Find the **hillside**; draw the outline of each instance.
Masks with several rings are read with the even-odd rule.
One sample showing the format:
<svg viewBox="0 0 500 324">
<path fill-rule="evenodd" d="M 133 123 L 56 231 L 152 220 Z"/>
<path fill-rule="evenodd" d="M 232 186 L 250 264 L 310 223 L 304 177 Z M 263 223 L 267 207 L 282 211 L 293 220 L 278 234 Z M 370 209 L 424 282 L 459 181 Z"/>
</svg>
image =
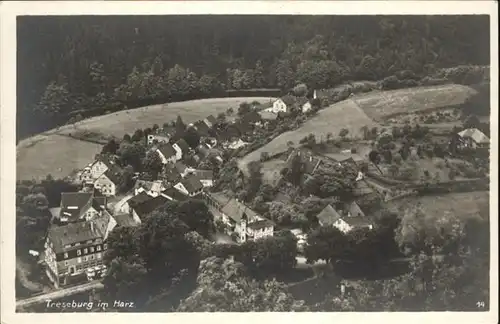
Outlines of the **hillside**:
<svg viewBox="0 0 500 324">
<path fill-rule="evenodd" d="M 81 168 L 87 165 L 101 149 L 101 145 L 67 137 L 66 135 L 84 130 L 107 136 L 116 136 L 121 138 L 125 133 L 132 133 L 137 129 L 151 127 L 155 124 L 161 125 L 166 122 L 170 122 L 180 115 L 185 123 L 189 123 L 206 117 L 211 114 L 215 116 L 219 113 L 224 112 L 229 108 L 237 109 L 240 103 L 246 101 L 259 101 L 263 103 L 271 98 L 221 98 L 215 99 L 195 100 L 133 109 L 87 119 L 72 125 L 63 126 L 21 141 L 17 146 L 17 179 L 45 178 L 48 173 L 56 177 L 64 177 L 70 174 L 73 170 Z"/>
<path fill-rule="evenodd" d="M 318 114 L 303 124 L 299 129 L 281 134 L 266 145 L 250 153 L 239 161 L 239 165 L 243 170 L 250 161 L 258 161 L 262 152 L 268 152 L 271 156 L 286 151 L 288 147 L 287 142 L 292 141 L 296 145 L 303 138 L 309 134 L 314 134 L 317 140 L 324 139 L 329 132 L 335 137 L 343 127 L 349 130 L 349 137 L 360 137 L 362 126 L 375 127 L 380 125 L 376 122 L 397 114 L 408 114 L 420 111 L 442 109 L 459 105 L 477 92 L 471 88 L 466 86 L 453 84 L 443 86 L 423 87 L 386 91 L 378 91 L 354 96 L 349 99 L 339 102 L 321 110 Z"/>
</svg>

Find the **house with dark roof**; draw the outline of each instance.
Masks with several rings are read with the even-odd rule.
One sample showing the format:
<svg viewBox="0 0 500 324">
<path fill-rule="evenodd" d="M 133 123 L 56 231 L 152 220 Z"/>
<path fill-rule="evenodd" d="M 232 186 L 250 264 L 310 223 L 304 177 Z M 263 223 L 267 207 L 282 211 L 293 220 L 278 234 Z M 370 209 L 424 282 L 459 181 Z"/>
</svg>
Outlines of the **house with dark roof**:
<svg viewBox="0 0 500 324">
<path fill-rule="evenodd" d="M 180 174 L 182 178 L 183 178 L 193 171 L 194 169 L 191 168 L 187 166 L 183 163 L 179 161 L 175 163 L 174 163 L 172 167 Z"/>
<path fill-rule="evenodd" d="M 106 212 L 106 204 L 107 202 L 106 197 L 95 197 L 93 193 L 89 192 L 65 192 L 61 194 L 61 199 L 60 206 L 58 210 L 58 215 L 55 215 L 60 223 L 71 223 L 94 219 L 94 218 L 102 216 Z"/>
<path fill-rule="evenodd" d="M 255 110 L 251 110 L 240 118 L 240 122 L 243 123 L 253 125 L 255 125 L 261 122 L 261 118 L 260 114 L 256 111 Z"/>
<path fill-rule="evenodd" d="M 216 118 L 212 115 L 209 115 L 208 117 L 203 120 L 207 125 L 209 128 L 213 128 L 217 123 L 217 122 Z"/>
<path fill-rule="evenodd" d="M 178 159 L 179 160 L 183 157 L 187 155 L 191 150 L 191 149 L 187 142 L 182 138 L 180 139 L 172 145 L 175 150 L 176 150 Z"/>
<path fill-rule="evenodd" d="M 172 164 L 167 164 L 163 169 L 161 174 L 160 177 L 166 188 L 167 184 L 172 185 L 173 185 L 179 182 L 182 178 L 182 176 Z"/>
<path fill-rule="evenodd" d="M 129 213 L 120 213 L 118 214 L 112 215 L 118 225 L 115 226 L 120 227 L 136 227 L 140 225 L 140 220 L 139 222 Z"/>
<path fill-rule="evenodd" d="M 122 169 L 115 165 L 113 165 L 97 179 L 96 179 L 94 183 L 94 187 L 100 191 L 106 196 L 112 196 L 116 195 L 117 187 L 120 182 L 122 174 Z"/>
<path fill-rule="evenodd" d="M 187 196 L 192 197 L 196 196 L 202 193 L 203 189 L 203 185 L 198 178 L 194 175 L 191 174 L 187 176 L 173 187 L 182 193 Z"/>
<path fill-rule="evenodd" d="M 184 201 L 188 199 L 189 199 L 189 197 L 185 195 L 178 190 L 172 187 L 167 189 L 160 195 L 171 201 Z"/>
<path fill-rule="evenodd" d="M 233 233 L 237 233 L 239 242 L 244 242 L 248 240 L 253 240 L 274 235 L 274 223 L 260 215 L 235 198 L 229 197 L 222 193 L 208 193 L 203 195 L 203 197 L 209 207 L 214 208 L 217 210 L 222 218 L 221 220 L 226 224 Z"/>
<path fill-rule="evenodd" d="M 193 126 L 201 137 L 206 137 L 210 135 L 210 128 L 203 120 L 199 120 L 193 124 Z"/>
<path fill-rule="evenodd" d="M 107 212 L 101 216 L 88 221 L 70 223 L 60 226 L 52 224 L 48 230 L 44 246 L 44 260 L 46 273 L 50 281 L 57 287 L 69 283 L 71 277 L 77 276 L 85 273 L 103 265 L 103 255 L 107 248 L 106 240 L 109 234 L 116 225 L 116 221 Z"/>
<path fill-rule="evenodd" d="M 165 205 L 165 204 L 171 200 L 161 195 L 155 197 L 149 197 L 149 199 L 130 205 L 130 211 L 131 215 L 135 220 L 139 220 L 141 222 L 150 214 L 154 211 Z"/>
<path fill-rule="evenodd" d="M 305 113 L 311 110 L 312 108 L 312 106 L 308 98 L 304 97 L 298 97 L 295 104 L 302 113 Z"/>
<path fill-rule="evenodd" d="M 316 217 L 318 219 L 318 223 L 322 226 L 333 226 L 335 227 L 344 233 L 346 233 L 354 229 L 361 228 L 367 228 L 372 229 L 373 225 L 370 219 L 364 216 L 364 214 L 356 203 L 352 204 L 352 203 L 347 206 L 343 216 L 333 208 L 330 204 L 325 207 Z"/>
<path fill-rule="evenodd" d="M 161 143 L 156 150 L 157 154 L 158 153 L 163 164 L 173 163 L 180 159 L 178 157 L 179 154 L 170 143 Z"/>
</svg>

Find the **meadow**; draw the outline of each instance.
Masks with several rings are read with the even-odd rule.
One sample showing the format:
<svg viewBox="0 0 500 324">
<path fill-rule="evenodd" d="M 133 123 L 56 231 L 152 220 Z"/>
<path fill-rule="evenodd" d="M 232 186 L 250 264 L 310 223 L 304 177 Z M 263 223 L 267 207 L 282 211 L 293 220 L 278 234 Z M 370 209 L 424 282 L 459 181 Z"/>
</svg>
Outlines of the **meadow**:
<svg viewBox="0 0 500 324">
<path fill-rule="evenodd" d="M 95 154 L 100 153 L 101 145 L 67 137 L 67 135 L 85 131 L 100 134 L 104 137 L 113 136 L 120 138 L 127 133 L 132 134 L 137 129 L 151 127 L 155 124 L 161 125 L 176 119 L 179 114 L 185 123 L 195 122 L 210 115 L 216 116 L 222 112 L 226 112 L 228 108 L 233 108 L 235 116 L 240 103 L 258 101 L 264 104 L 273 98 L 256 97 L 239 97 L 237 98 L 223 98 L 196 100 L 143 107 L 95 117 L 84 120 L 75 124 L 63 126 L 20 141 L 17 146 L 17 179 L 45 178 L 48 173 L 57 178 L 67 176 L 73 171 L 84 167 L 94 159 Z"/>
</svg>

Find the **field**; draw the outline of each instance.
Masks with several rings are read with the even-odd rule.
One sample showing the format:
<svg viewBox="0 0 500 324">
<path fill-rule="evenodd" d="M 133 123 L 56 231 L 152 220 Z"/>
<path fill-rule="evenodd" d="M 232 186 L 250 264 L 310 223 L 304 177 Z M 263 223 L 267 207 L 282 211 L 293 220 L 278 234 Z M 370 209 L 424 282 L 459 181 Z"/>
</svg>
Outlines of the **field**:
<svg viewBox="0 0 500 324">
<path fill-rule="evenodd" d="M 30 141 L 32 142 L 25 141 L 17 147 L 17 179 L 20 180 L 36 178 L 36 179 L 45 178 L 49 173 L 54 177 L 58 178 L 67 176 L 74 170 L 84 167 L 93 160 L 95 154 L 99 153 L 101 149 L 101 145 L 82 141 L 55 134 L 45 136 L 43 135 L 37 135 L 35 140 Z"/>
<path fill-rule="evenodd" d="M 373 92 L 353 97 L 352 99 L 360 109 L 361 109 L 371 118 L 378 121 L 395 115 L 428 110 L 444 109 L 453 106 L 459 105 L 465 102 L 465 100 L 477 93 L 474 89 L 466 86 L 453 84 L 449 85 L 426 87 L 422 87 L 389 91 Z"/>
<path fill-rule="evenodd" d="M 336 137 L 342 128 L 348 129 L 349 133 L 348 137 L 361 137 L 361 132 L 360 128 L 364 126 L 372 127 L 378 125 L 369 118 L 352 100 L 346 100 L 330 106 L 322 110 L 315 116 L 305 122 L 300 128 L 290 132 L 286 132 L 277 137 L 266 145 L 254 151 L 247 155 L 239 161 L 240 168 L 247 165 L 249 162 L 259 160 L 261 152 L 268 152 L 271 156 L 287 150 L 287 142 L 291 141 L 298 146 L 300 140 L 309 134 L 314 134 L 317 140 L 322 138 L 325 139 L 327 134 L 331 133 Z"/>
<path fill-rule="evenodd" d="M 127 133 L 132 133 L 137 129 L 151 127 L 155 124 L 162 125 L 163 123 L 173 121 L 179 114 L 185 123 L 190 123 L 204 118 L 210 115 L 216 117 L 219 113 L 224 112 L 229 108 L 233 108 L 235 115 L 240 103 L 256 101 L 263 103 L 269 102 L 272 98 L 255 97 L 240 97 L 238 98 L 222 98 L 195 100 L 157 105 L 127 110 L 101 116 L 90 118 L 73 125 L 61 127 L 57 132 L 63 134 L 70 133 L 76 129 L 81 130 L 86 130 L 107 135 L 112 135 L 120 138 Z"/>
<path fill-rule="evenodd" d="M 55 177 L 64 177 L 68 175 L 74 170 L 85 166 L 92 161 L 94 157 L 101 150 L 101 145 L 70 138 L 61 135 L 78 132 L 86 130 L 108 136 L 110 135 L 121 137 L 126 133 L 132 133 L 139 128 L 152 127 L 155 123 L 161 125 L 165 122 L 174 120 L 179 114 L 186 124 L 206 117 L 211 114 L 215 116 L 221 112 L 225 112 L 228 108 L 232 108 L 236 111 L 241 102 L 259 101 L 264 104 L 271 98 L 248 98 L 227 98 L 196 100 L 144 107 L 91 118 L 72 125 L 63 126 L 21 141 L 17 146 L 17 179 L 45 178 L 48 173 Z"/>
<path fill-rule="evenodd" d="M 445 214 L 462 219 L 466 219 L 480 215 L 486 211 L 489 210 L 489 191 L 477 191 L 479 192 L 456 193 L 434 196 L 415 197 L 398 200 L 391 202 L 391 208 L 396 210 L 400 207 L 410 207 L 417 203 L 421 204 L 424 211 L 429 214 L 439 217 Z"/>
</svg>

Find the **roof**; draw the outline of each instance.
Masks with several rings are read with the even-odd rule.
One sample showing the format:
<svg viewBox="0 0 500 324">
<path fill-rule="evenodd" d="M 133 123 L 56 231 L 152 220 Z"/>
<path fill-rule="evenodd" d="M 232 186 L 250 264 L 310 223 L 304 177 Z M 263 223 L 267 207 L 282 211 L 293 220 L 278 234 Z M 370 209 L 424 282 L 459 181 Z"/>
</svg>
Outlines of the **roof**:
<svg viewBox="0 0 500 324">
<path fill-rule="evenodd" d="M 155 134 L 151 134 L 153 135 L 157 135 L 160 136 L 169 137 L 173 134 L 175 133 L 175 127 L 168 127 L 166 128 L 158 128 Z"/>
<path fill-rule="evenodd" d="M 228 196 L 221 192 L 209 192 L 208 195 L 214 200 L 222 206 L 225 206 L 232 198 Z"/>
<path fill-rule="evenodd" d="M 196 152 L 201 156 L 203 157 L 207 156 L 210 152 L 210 150 L 207 146 L 203 144 L 199 144 L 196 148 Z"/>
<path fill-rule="evenodd" d="M 210 128 L 208 126 L 203 120 L 200 120 L 196 122 L 195 121 L 194 126 L 201 136 L 202 135 L 208 135 L 209 133 Z"/>
<path fill-rule="evenodd" d="M 182 185 L 186 188 L 186 190 L 190 193 L 196 192 L 203 189 L 203 185 L 197 177 L 193 175 L 189 175 L 181 181 Z"/>
<path fill-rule="evenodd" d="M 353 227 L 361 227 L 373 225 L 369 218 L 363 217 L 343 217 L 342 220 L 346 222 L 348 224 Z"/>
<path fill-rule="evenodd" d="M 251 209 L 236 199 L 232 198 L 222 209 L 223 213 L 238 223 L 245 217 L 249 220 L 258 219 L 262 217 Z"/>
<path fill-rule="evenodd" d="M 215 125 L 217 123 L 217 119 L 212 115 L 209 115 L 206 119 L 213 125 Z"/>
<path fill-rule="evenodd" d="M 113 165 L 115 164 L 115 158 L 113 155 L 109 154 L 98 154 L 96 157 L 96 161 L 94 162 L 99 162 L 99 161 L 105 164 L 108 168 Z"/>
<path fill-rule="evenodd" d="M 277 119 L 278 115 L 272 112 L 267 111 L 263 110 L 265 111 L 260 111 L 259 114 L 261 118 L 261 119 L 268 120 L 273 120 Z"/>
<path fill-rule="evenodd" d="M 92 200 L 92 207 L 96 210 L 98 211 L 106 209 L 107 200 L 106 197 L 94 197 Z"/>
<path fill-rule="evenodd" d="M 350 213 L 351 217 L 364 217 L 365 215 L 364 213 L 359 206 L 355 201 L 354 201 L 347 205 L 346 211 L 347 210 Z"/>
<path fill-rule="evenodd" d="M 138 189 L 139 188 L 143 188 L 148 191 L 157 192 L 161 192 L 163 187 L 161 181 L 153 181 L 141 180 L 137 180 L 134 187 Z"/>
<path fill-rule="evenodd" d="M 58 253 L 62 252 L 66 250 L 65 246 L 79 242 L 101 238 L 103 237 L 104 233 L 100 232 L 98 228 L 92 220 L 87 222 L 83 222 L 71 223 L 61 226 L 52 225 L 48 231 L 48 237 L 52 243 L 55 252 Z"/>
<path fill-rule="evenodd" d="M 121 168 L 115 165 L 112 165 L 104 174 L 105 176 L 115 184 L 117 184 L 120 182 L 122 174 L 122 172 Z"/>
<path fill-rule="evenodd" d="M 254 230 L 257 230 L 262 229 L 268 227 L 274 226 L 275 225 L 274 222 L 271 221 L 267 219 L 261 219 L 250 223 L 246 226 Z"/>
<path fill-rule="evenodd" d="M 189 151 L 190 147 L 186 141 L 182 138 L 175 143 L 179 146 L 183 153 L 185 153 Z"/>
<path fill-rule="evenodd" d="M 212 180 L 213 178 L 213 171 L 211 170 L 196 170 L 192 173 L 194 173 L 198 179 L 203 180 Z"/>
<path fill-rule="evenodd" d="M 286 95 L 280 98 L 287 106 L 292 105 L 297 101 L 297 98 L 291 95 Z"/>
<path fill-rule="evenodd" d="M 173 182 L 177 183 L 182 177 L 175 167 L 165 167 L 162 173 L 162 178 L 168 182 Z"/>
<path fill-rule="evenodd" d="M 123 213 L 125 214 L 119 214 L 113 215 L 113 217 L 115 220 L 117 224 L 117 226 L 128 227 L 132 227 L 137 226 L 140 224 L 139 223 L 135 221 L 133 217 L 128 213 Z"/>
<path fill-rule="evenodd" d="M 165 158 L 167 158 L 167 159 L 176 155 L 176 151 L 175 150 L 170 143 L 161 143 L 158 147 L 158 149 Z"/>
<path fill-rule="evenodd" d="M 338 220 L 341 218 L 340 214 L 329 204 L 316 216 L 319 222 L 323 225 L 332 225 Z"/>
<path fill-rule="evenodd" d="M 367 181 L 359 180 L 361 181 L 357 181 L 353 190 L 353 194 L 356 196 L 363 196 L 371 194 L 375 192 L 366 182 Z"/>
<path fill-rule="evenodd" d="M 245 114 L 241 117 L 241 121 L 247 123 L 255 123 L 260 121 L 261 119 L 261 117 L 259 113 L 254 110 L 252 110 Z"/>
<path fill-rule="evenodd" d="M 183 201 L 187 199 L 187 197 L 181 193 L 176 189 L 172 187 L 165 190 L 165 191 L 161 193 L 162 196 L 170 200 L 170 199 L 176 201 Z"/>
<path fill-rule="evenodd" d="M 61 192 L 60 217 L 66 217 L 69 219 L 79 219 L 87 210 L 91 206 L 92 202 L 93 194 L 84 192 Z"/>
<path fill-rule="evenodd" d="M 145 192 L 138 193 L 140 194 L 134 196 L 128 200 L 127 201 L 127 202 L 131 208 L 132 207 L 141 204 L 147 201 L 152 199 L 152 197 L 150 196 Z"/>
<path fill-rule="evenodd" d="M 187 167 L 186 165 L 179 161 L 178 161 L 174 163 L 174 169 L 181 174 L 186 171 Z"/>
<path fill-rule="evenodd" d="M 466 138 L 471 138 L 475 143 L 480 144 L 489 144 L 490 140 L 489 139 L 484 133 L 479 130 L 475 128 L 471 128 L 462 131 L 457 134 L 461 136 L 461 137 Z"/>
<path fill-rule="evenodd" d="M 131 208 L 136 212 L 140 219 L 143 219 L 144 217 L 165 204 L 171 200 L 160 195 L 158 196 L 150 199 L 139 204 L 135 205 Z"/>
</svg>

